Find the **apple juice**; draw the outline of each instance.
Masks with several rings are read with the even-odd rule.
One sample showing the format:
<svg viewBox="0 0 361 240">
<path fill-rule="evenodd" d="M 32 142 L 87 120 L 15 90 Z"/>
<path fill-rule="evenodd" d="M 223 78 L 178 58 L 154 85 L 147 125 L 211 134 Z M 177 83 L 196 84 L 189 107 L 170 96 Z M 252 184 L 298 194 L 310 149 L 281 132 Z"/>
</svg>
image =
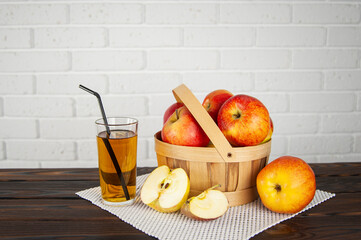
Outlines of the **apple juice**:
<svg viewBox="0 0 361 240">
<path fill-rule="evenodd" d="M 130 199 L 134 199 L 136 192 L 136 165 L 137 143 L 137 136 L 134 132 L 126 130 L 112 130 L 110 138 L 108 140 L 113 150 L 120 168 L 123 174 L 126 185 L 129 193 Z M 122 202 L 127 201 L 120 180 L 107 149 L 102 139 L 107 139 L 107 134 L 105 131 L 99 133 L 97 137 L 98 156 L 100 183 L 103 199 L 108 202 Z"/>
</svg>

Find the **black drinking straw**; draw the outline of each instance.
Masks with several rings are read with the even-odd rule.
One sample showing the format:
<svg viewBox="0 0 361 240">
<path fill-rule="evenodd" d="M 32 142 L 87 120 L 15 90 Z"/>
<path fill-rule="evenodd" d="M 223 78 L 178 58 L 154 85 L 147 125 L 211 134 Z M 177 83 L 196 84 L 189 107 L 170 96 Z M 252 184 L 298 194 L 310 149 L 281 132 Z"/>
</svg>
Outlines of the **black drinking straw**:
<svg viewBox="0 0 361 240">
<path fill-rule="evenodd" d="M 82 85 L 79 85 L 79 89 L 80 88 L 97 97 L 101 112 L 106 129 L 107 134 L 107 138 L 102 138 L 103 141 L 107 149 L 110 156 L 119 178 L 124 192 L 127 200 L 130 200 L 129 192 L 128 191 L 123 174 L 121 170 L 115 155 L 110 143 L 109 142 L 108 138 L 110 137 L 111 133 L 108 124 L 104 109 L 100 95 L 96 92 Z"/>
</svg>

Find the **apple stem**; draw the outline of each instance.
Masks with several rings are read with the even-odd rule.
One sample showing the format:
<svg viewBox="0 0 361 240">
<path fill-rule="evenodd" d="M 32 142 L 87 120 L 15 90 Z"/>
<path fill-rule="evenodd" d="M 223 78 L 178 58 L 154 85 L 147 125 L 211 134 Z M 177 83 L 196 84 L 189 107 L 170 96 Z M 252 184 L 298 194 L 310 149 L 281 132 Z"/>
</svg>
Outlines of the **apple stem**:
<svg viewBox="0 0 361 240">
<path fill-rule="evenodd" d="M 216 184 L 218 185 L 215 185 L 210 188 L 209 188 L 195 197 L 202 199 L 206 196 L 206 192 L 210 190 L 212 190 L 216 188 L 221 187 L 221 184 Z"/>
<path fill-rule="evenodd" d="M 212 190 L 216 188 L 221 187 L 221 184 L 216 184 L 218 185 L 215 185 L 208 189 L 206 190 Z"/>
</svg>

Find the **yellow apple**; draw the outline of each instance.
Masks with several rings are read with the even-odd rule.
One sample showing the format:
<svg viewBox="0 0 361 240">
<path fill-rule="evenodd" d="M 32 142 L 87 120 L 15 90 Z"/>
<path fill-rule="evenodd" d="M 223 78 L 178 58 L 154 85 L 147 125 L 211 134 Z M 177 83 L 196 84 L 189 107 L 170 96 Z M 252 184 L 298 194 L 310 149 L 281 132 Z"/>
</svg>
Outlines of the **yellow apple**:
<svg viewBox="0 0 361 240">
<path fill-rule="evenodd" d="M 316 182 L 314 173 L 310 166 L 306 162 L 299 158 L 290 156 L 283 156 L 273 161 L 260 171 L 257 177 L 257 189 L 262 202 L 267 208 L 275 212 L 282 213 L 296 213 L 300 211 L 311 202 L 315 194 L 316 186 Z"/>
<path fill-rule="evenodd" d="M 206 221 L 215 219 L 220 217 L 225 214 L 229 207 L 229 203 L 227 198 L 224 193 L 218 190 L 214 190 L 213 188 L 221 186 L 219 185 L 206 190 L 197 196 L 188 199 L 186 203 L 182 206 L 181 211 L 184 215 L 192 219 Z"/>
<path fill-rule="evenodd" d="M 174 212 L 179 210 L 186 201 L 188 197 L 190 188 L 190 182 L 188 177 L 185 171 L 181 168 L 170 170 L 168 166 L 163 165 L 157 168 L 149 175 L 144 184 L 141 190 L 140 196 L 143 203 L 156 210 L 160 212 Z"/>
</svg>

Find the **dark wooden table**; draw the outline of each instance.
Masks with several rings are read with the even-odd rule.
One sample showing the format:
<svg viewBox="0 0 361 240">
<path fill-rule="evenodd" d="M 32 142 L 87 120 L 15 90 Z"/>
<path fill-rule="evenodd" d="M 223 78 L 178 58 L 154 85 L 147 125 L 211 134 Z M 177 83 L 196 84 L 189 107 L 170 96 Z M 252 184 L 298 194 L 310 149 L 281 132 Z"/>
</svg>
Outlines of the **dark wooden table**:
<svg viewBox="0 0 361 240">
<path fill-rule="evenodd" d="M 0 239 L 154 239 L 125 223 L 118 218 L 107 212 L 76 196 L 75 192 L 99 185 L 97 169 L 38 169 L 28 170 L 20 169 L 16 170 L 2 169 L 0 173 Z M 361 239 L 361 163 L 335 163 L 331 164 L 311 164 L 317 179 L 317 189 L 337 193 L 335 197 L 291 219 L 281 223 L 259 234 L 251 239 Z M 137 171 L 139 175 L 150 172 L 153 168 L 141 168 Z"/>
</svg>

